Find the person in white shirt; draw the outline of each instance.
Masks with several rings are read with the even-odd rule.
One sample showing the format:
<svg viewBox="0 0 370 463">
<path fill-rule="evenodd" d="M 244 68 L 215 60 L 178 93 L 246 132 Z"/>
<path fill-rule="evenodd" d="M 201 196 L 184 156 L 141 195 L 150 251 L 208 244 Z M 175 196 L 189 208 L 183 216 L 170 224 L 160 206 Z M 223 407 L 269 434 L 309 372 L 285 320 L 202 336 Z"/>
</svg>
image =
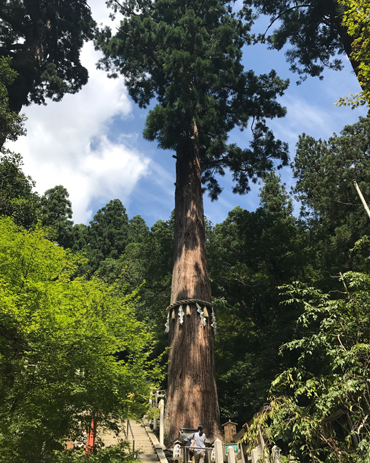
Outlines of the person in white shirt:
<svg viewBox="0 0 370 463">
<path fill-rule="evenodd" d="M 197 429 L 199 430 L 193 435 L 194 449 L 194 457 L 195 463 L 204 463 L 205 455 L 205 441 L 206 437 L 204 433 L 203 432 L 203 426 L 199 425 Z"/>
</svg>

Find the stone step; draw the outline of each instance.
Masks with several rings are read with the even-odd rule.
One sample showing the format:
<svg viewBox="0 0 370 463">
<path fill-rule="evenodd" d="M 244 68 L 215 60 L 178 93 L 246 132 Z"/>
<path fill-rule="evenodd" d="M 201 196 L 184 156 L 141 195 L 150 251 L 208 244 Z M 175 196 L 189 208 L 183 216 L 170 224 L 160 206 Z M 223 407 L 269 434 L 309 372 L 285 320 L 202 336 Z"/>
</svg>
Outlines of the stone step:
<svg viewBox="0 0 370 463">
<path fill-rule="evenodd" d="M 139 422 L 130 421 L 131 428 L 134 436 L 135 442 L 135 450 L 139 451 L 140 457 L 140 461 L 143 463 L 155 463 L 159 462 L 158 456 L 150 438 L 143 424 Z M 124 423 L 120 423 L 124 430 L 125 431 L 120 433 L 117 438 L 113 433 L 106 432 L 99 435 L 106 447 L 111 445 L 115 445 L 122 440 L 126 440 L 130 443 L 130 447 L 132 447 L 132 436 L 130 430 L 128 431 L 128 435 L 127 439 L 125 433 L 127 430 L 127 425 L 123 426 Z"/>
<path fill-rule="evenodd" d="M 149 453 L 151 454 L 140 453 L 140 460 L 143 461 L 153 462 L 158 461 L 158 458 L 156 454 Z"/>
</svg>

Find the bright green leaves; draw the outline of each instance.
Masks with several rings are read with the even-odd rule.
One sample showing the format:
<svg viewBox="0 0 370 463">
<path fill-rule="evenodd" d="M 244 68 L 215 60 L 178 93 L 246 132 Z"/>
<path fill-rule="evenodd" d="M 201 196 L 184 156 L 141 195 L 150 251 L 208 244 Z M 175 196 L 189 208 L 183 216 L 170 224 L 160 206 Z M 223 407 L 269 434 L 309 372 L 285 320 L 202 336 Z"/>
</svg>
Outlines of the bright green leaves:
<svg viewBox="0 0 370 463">
<path fill-rule="evenodd" d="M 60 449 L 63 439 L 81 435 L 88 425 L 94 413 L 98 413 L 99 426 L 115 426 L 111 419 L 143 413 L 150 387 L 161 375 L 156 363 L 148 361 L 153 345 L 153 340 L 144 323 L 136 321 L 133 310 L 134 295 L 123 297 L 119 288 L 97 280 L 69 279 L 83 259 L 48 241 L 40 228 L 30 232 L 17 228 L 9 218 L 0 221 L 0 278 L 1 282 L 0 301 L 2 308 L 0 319 L 0 333 L 1 353 L 0 360 L 1 380 L 0 411 L 1 417 L 0 432 L 3 439 L 0 460 L 33 463 L 49 457 L 53 451 Z"/>
<path fill-rule="evenodd" d="M 158 0 L 150 3 L 126 1 L 117 6 L 110 3 L 116 13 L 120 12 L 124 17 L 114 37 L 109 29 L 102 30 L 95 44 L 102 49 L 105 55 L 100 64 L 115 76 L 123 74 L 131 98 L 142 107 L 146 107 L 153 97 L 159 102 L 148 114 L 144 135 L 148 140 L 156 140 L 162 149 L 185 150 L 190 140 L 196 139 L 203 172 L 203 180 L 214 199 L 221 191 L 214 174 L 223 174 L 223 169 L 228 168 L 235 174 L 236 192 L 243 193 L 249 190 L 248 181 L 255 178 L 265 169 L 272 169 L 272 158 L 281 161 L 282 166 L 288 162 L 287 146 L 275 140 L 266 125 L 266 119 L 285 116 L 285 110 L 276 101 L 277 95 L 282 95 L 289 83 L 278 78 L 273 71 L 269 75 L 256 76 L 253 71 L 245 72 L 241 60 L 243 46 L 250 41 L 249 31 L 252 20 L 250 12 L 244 11 L 247 21 L 242 20 L 233 12 L 229 3 L 219 0 L 191 1 Z M 257 123 L 250 149 L 244 150 L 227 145 L 228 133 L 235 127 L 246 128 L 252 119 Z"/>
<path fill-rule="evenodd" d="M 354 106 L 370 104 L 370 27 L 369 23 L 370 9 L 369 3 L 365 0 L 340 0 L 346 9 L 343 18 L 343 26 L 347 28 L 349 35 L 353 38 L 351 58 L 358 64 L 358 76 L 359 82 L 364 92 L 359 95 L 354 100 L 347 102 Z M 342 104 L 346 104 L 344 99 L 342 99 Z"/>
<path fill-rule="evenodd" d="M 265 430 L 263 435 L 271 442 L 278 441 L 280 446 L 286 446 L 285 441 L 294 455 L 302 461 L 355 462 L 365 461 L 368 454 L 368 438 L 370 430 L 368 422 L 369 402 L 370 398 L 369 393 L 370 328 L 368 312 L 370 281 L 367 275 L 348 272 L 343 277 L 343 294 L 337 299 L 301 284 L 290 285 L 283 288 L 286 292 L 287 302 L 291 305 L 303 304 L 304 312 L 298 320 L 298 338 L 282 347 L 284 352 L 297 358 L 295 366 L 282 372 L 272 384 L 272 393 L 279 398 L 273 397 L 269 407 L 256 418 L 255 425 L 262 425 Z M 250 441 L 257 426 L 247 434 Z M 365 445 L 359 446 L 361 440 Z"/>
</svg>

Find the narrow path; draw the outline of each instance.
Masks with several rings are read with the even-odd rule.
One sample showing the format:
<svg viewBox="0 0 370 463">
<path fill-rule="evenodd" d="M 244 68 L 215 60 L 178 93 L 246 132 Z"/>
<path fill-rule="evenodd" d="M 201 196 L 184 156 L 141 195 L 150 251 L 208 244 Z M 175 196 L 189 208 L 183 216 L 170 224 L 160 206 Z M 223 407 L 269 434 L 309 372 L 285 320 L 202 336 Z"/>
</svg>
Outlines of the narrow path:
<svg viewBox="0 0 370 463">
<path fill-rule="evenodd" d="M 149 437 L 147 432 L 142 422 L 133 422 L 132 420 L 131 425 L 132 429 L 135 439 L 135 449 L 140 451 L 140 461 L 143 463 L 148 463 L 159 462 L 158 456 L 152 442 Z M 131 435 L 128 439 L 130 440 Z"/>
<path fill-rule="evenodd" d="M 98 424 L 97 429 L 97 438 L 101 440 L 104 444 L 104 447 L 108 447 L 116 445 L 120 442 L 127 439 L 123 432 L 119 433 L 118 436 L 112 431 L 107 430 L 101 431 L 101 429 Z M 123 422 L 118 423 L 121 429 L 124 425 Z"/>
<path fill-rule="evenodd" d="M 156 437 L 147 424 L 140 421 L 130 421 L 130 423 L 135 440 L 135 450 L 140 451 L 139 458 L 142 463 L 168 463 L 165 457 L 163 450 Z M 106 447 L 116 445 L 123 440 L 128 440 L 132 449 L 132 437 L 130 431 L 129 432 L 127 438 L 123 431 L 117 436 L 112 432 L 105 431 L 100 434 L 98 427 L 97 437 L 100 438 Z M 121 422 L 119 427 L 123 427 L 126 431 L 126 423 Z"/>
</svg>

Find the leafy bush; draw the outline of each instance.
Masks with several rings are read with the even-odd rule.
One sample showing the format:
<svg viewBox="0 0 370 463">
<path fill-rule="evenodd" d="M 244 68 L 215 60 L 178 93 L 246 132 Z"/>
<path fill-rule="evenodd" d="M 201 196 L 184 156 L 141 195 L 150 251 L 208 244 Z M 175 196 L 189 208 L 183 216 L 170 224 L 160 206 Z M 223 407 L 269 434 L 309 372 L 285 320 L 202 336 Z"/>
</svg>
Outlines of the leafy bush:
<svg viewBox="0 0 370 463">
<path fill-rule="evenodd" d="M 97 279 L 70 278 L 84 258 L 63 249 L 47 239 L 42 229 L 28 231 L 15 225 L 10 218 L 0 218 L 0 448 L 0 462 L 33 463 L 54 461 L 56 452 L 62 452 L 65 439 L 73 440 L 89 427 L 92 417 L 97 415 L 98 425 L 115 430 L 117 419 L 141 415 L 146 409 L 150 390 L 162 374 L 157 361 L 147 361 L 154 345 L 153 337 L 144 323 L 137 320 L 134 314 L 135 293 L 123 297 L 115 284 L 109 285 Z"/>
<path fill-rule="evenodd" d="M 348 272 L 340 277 L 343 283 L 343 293 L 325 294 L 314 288 L 297 283 L 283 287 L 286 307 L 298 304 L 304 305 L 304 311 L 298 321 L 297 339 L 282 346 L 281 351 L 296 358 L 295 366 L 284 371 L 278 375 L 271 387 L 270 404 L 263 409 L 245 435 L 245 439 L 253 448 L 258 428 L 262 427 L 263 433 L 269 445 L 275 443 L 298 458 L 302 462 L 342 462 L 361 463 L 370 461 L 370 320 L 369 316 L 370 296 L 370 276 L 360 273 Z"/>
</svg>

